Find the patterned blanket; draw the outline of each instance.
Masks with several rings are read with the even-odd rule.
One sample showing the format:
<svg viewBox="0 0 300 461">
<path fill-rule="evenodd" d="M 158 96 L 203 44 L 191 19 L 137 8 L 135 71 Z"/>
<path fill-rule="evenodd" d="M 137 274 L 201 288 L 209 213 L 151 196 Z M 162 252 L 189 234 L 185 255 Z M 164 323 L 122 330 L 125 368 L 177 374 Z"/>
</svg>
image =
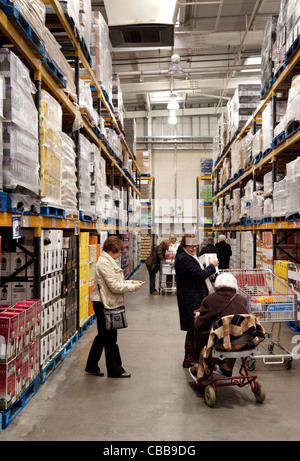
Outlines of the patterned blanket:
<svg viewBox="0 0 300 461">
<path fill-rule="evenodd" d="M 209 362 L 211 354 L 211 350 L 213 346 L 217 346 L 217 350 L 236 351 L 243 348 L 247 349 L 252 347 L 256 347 L 259 343 L 265 339 L 265 331 L 257 318 L 253 315 L 240 314 L 242 315 L 233 314 L 226 316 L 215 322 L 211 329 L 207 345 L 201 350 L 200 355 L 197 373 L 197 380 L 201 379 L 205 374 L 209 374 Z M 251 338 L 248 343 L 232 344 L 231 341 L 241 338 L 243 334 L 248 334 Z"/>
</svg>

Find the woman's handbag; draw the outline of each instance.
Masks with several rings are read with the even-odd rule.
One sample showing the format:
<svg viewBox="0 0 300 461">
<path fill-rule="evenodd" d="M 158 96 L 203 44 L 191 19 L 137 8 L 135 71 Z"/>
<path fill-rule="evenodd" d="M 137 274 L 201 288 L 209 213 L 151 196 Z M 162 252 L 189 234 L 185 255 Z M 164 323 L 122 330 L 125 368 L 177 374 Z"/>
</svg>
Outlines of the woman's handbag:
<svg viewBox="0 0 300 461">
<path fill-rule="evenodd" d="M 105 329 L 109 331 L 118 329 L 127 328 L 128 325 L 127 322 L 125 310 L 125 306 L 124 305 L 116 308 L 103 308 L 104 312 L 105 320 Z"/>
</svg>

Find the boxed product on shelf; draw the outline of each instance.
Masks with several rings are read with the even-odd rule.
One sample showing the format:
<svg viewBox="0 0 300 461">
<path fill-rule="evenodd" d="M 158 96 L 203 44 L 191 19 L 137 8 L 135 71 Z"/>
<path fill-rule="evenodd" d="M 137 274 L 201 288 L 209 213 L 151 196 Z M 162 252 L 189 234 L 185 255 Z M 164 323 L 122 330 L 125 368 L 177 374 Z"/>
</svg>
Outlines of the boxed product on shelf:
<svg viewBox="0 0 300 461">
<path fill-rule="evenodd" d="M 80 0 L 79 9 L 79 19 L 80 31 L 83 41 L 84 39 L 85 44 L 89 50 L 89 48 L 91 37 L 91 27 L 92 13 L 92 9 L 91 0 Z"/>
<path fill-rule="evenodd" d="M 261 89 L 263 89 L 267 83 L 271 80 L 274 74 L 274 54 L 273 52 L 274 48 L 274 44 L 276 40 L 276 36 L 277 18 L 276 16 L 271 16 L 267 21 L 264 31 L 263 37 L 263 41 L 261 51 Z"/>
<path fill-rule="evenodd" d="M 62 146 L 62 150 L 64 153 L 62 165 L 62 193 L 61 202 L 63 207 L 66 211 L 66 217 L 70 214 L 76 214 L 78 209 L 77 198 L 77 194 L 78 190 L 77 186 L 76 167 L 76 159 L 75 144 L 73 140 L 66 133 L 62 132 L 61 134 Z"/>
<path fill-rule="evenodd" d="M 293 161 L 286 165 L 286 215 L 287 217 L 294 214 L 299 214 L 300 206 L 300 156 Z"/>
<path fill-rule="evenodd" d="M 124 128 L 126 140 L 129 147 L 131 151 L 134 156 L 136 155 L 136 120 L 133 118 L 124 118 Z"/>
<path fill-rule="evenodd" d="M 229 126 L 230 138 L 231 140 L 239 129 L 243 127 L 253 113 L 254 109 L 259 105 L 260 99 L 260 89 L 259 85 L 251 84 L 239 84 L 236 89 L 232 98 L 227 105 Z"/>
<path fill-rule="evenodd" d="M 92 216 L 94 209 L 91 204 L 91 177 L 90 168 L 85 166 L 90 165 L 90 154 L 93 149 L 92 145 L 88 139 L 84 135 L 80 133 L 79 138 L 80 157 L 79 160 L 79 209 L 85 214 Z"/>
<path fill-rule="evenodd" d="M 212 173 L 213 161 L 212 159 L 202 159 L 204 158 L 200 159 L 200 164 L 201 174 L 205 175 L 209 175 Z"/>
<path fill-rule="evenodd" d="M 273 211 L 272 216 L 275 217 L 285 216 L 286 212 L 287 196 L 287 183 L 286 178 L 285 178 L 280 181 L 274 183 L 273 188 Z"/>
<path fill-rule="evenodd" d="M 98 81 L 106 92 L 108 96 L 109 100 L 111 100 L 112 92 L 112 60 L 110 51 L 111 43 L 110 45 L 109 31 L 108 27 L 100 11 L 92 11 L 92 27 L 90 45 L 90 53 L 92 61 L 92 69 Z"/>
<path fill-rule="evenodd" d="M 287 50 L 287 28 L 288 16 L 287 16 L 289 0 L 281 0 L 280 5 L 279 13 L 276 28 L 276 40 L 274 44 L 274 75 L 278 71 L 285 61 L 285 54 Z"/>
<path fill-rule="evenodd" d="M 300 75 L 298 75 L 292 79 L 291 86 L 289 90 L 288 99 L 285 117 L 285 129 L 287 130 L 292 123 L 296 121 L 299 122 L 300 118 Z"/>
<path fill-rule="evenodd" d="M 287 12 L 287 47 L 287 51 L 289 48 L 294 42 L 298 37 L 300 32 L 300 20 L 299 22 L 300 14 L 300 6 L 298 0 L 290 0 L 288 1 Z"/>
<path fill-rule="evenodd" d="M 62 134 L 62 109 L 60 105 L 50 94 L 43 90 L 41 92 L 41 188 L 42 202 L 49 205 L 60 207 L 61 203 L 62 171 L 62 163 L 63 157 L 61 132 Z"/>
</svg>

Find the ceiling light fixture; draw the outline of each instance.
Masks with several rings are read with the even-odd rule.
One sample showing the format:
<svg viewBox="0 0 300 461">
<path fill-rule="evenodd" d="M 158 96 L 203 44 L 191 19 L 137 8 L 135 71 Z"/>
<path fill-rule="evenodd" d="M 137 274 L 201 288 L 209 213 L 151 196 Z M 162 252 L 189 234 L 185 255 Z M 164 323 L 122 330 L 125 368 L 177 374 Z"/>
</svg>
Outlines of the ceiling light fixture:
<svg viewBox="0 0 300 461">
<path fill-rule="evenodd" d="M 171 93 L 170 98 L 170 100 L 167 106 L 167 109 L 170 110 L 174 110 L 174 111 L 179 109 L 179 104 L 177 100 L 177 95 L 175 93 Z"/>
<path fill-rule="evenodd" d="M 180 75 L 185 72 L 183 70 L 181 67 L 180 62 L 180 56 L 177 54 L 173 54 L 171 57 L 171 65 L 168 71 L 169 74 L 174 75 Z"/>
<path fill-rule="evenodd" d="M 169 120 L 168 118 L 168 123 L 172 125 L 177 124 L 177 120 L 175 111 L 173 110 L 171 110 L 170 113 Z"/>
</svg>

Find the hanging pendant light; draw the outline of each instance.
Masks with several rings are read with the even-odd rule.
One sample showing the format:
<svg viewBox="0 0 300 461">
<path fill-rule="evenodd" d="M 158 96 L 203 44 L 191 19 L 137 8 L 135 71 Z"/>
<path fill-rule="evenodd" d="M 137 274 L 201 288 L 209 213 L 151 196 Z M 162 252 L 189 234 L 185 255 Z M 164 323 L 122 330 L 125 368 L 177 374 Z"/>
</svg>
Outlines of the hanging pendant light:
<svg viewBox="0 0 300 461">
<path fill-rule="evenodd" d="M 168 118 L 168 123 L 172 125 L 177 124 L 177 120 L 175 111 L 173 110 L 171 110 L 170 113 L 169 120 Z"/>
<path fill-rule="evenodd" d="M 180 106 L 177 100 L 177 95 L 175 93 L 171 93 L 170 98 L 170 100 L 167 106 L 167 109 L 170 110 L 178 110 Z"/>
</svg>

